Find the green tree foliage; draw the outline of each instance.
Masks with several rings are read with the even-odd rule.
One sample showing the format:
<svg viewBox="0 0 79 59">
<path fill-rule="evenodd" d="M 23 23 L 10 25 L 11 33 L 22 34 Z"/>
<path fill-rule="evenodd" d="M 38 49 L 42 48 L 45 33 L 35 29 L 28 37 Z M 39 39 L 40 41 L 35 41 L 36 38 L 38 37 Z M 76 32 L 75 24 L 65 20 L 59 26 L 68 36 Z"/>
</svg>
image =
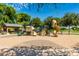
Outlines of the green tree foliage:
<svg viewBox="0 0 79 59">
<path fill-rule="evenodd" d="M 0 4 L 0 24 L 3 24 L 3 23 L 15 23 L 16 20 L 15 20 L 15 13 L 16 13 L 15 9 L 12 7 L 11 6 L 8 6 L 4 4 Z M 15 20 L 15 21 L 14 20 Z"/>
<path fill-rule="evenodd" d="M 79 25 L 79 15 L 74 13 L 69 13 L 65 14 L 66 15 L 62 18 L 61 22 L 63 26 L 69 26 L 74 25 L 75 27 L 78 23 Z"/>
<path fill-rule="evenodd" d="M 33 27 L 38 27 L 42 25 L 42 23 L 40 19 L 41 18 L 35 17 L 37 18 L 33 18 L 31 21 L 31 25 L 35 26 Z"/>
<path fill-rule="evenodd" d="M 50 16 L 46 18 L 44 22 L 45 23 L 45 27 L 46 25 L 48 29 L 51 29 L 52 27 L 52 22 L 51 22 L 53 19 L 54 18 Z"/>
<path fill-rule="evenodd" d="M 17 23 L 20 24 L 21 24 L 24 25 L 22 24 L 28 25 L 30 24 L 31 15 L 30 17 L 28 14 L 22 13 L 18 13 L 20 14 L 16 14 Z"/>
<path fill-rule="evenodd" d="M 0 14 L 3 14 L 4 12 L 4 5 L 2 4 L 0 4 Z"/>
<path fill-rule="evenodd" d="M 13 7 L 9 6 L 7 6 L 5 11 L 5 15 L 9 16 L 9 17 L 12 22 L 12 23 L 16 23 L 15 17 L 16 11 Z"/>
<path fill-rule="evenodd" d="M 64 14 L 66 15 L 62 18 L 61 23 L 63 26 L 69 26 L 69 35 L 70 33 L 70 26 L 74 26 L 72 25 L 77 26 L 79 23 L 79 19 L 78 14 L 72 13 L 66 13 L 68 14 Z"/>
</svg>

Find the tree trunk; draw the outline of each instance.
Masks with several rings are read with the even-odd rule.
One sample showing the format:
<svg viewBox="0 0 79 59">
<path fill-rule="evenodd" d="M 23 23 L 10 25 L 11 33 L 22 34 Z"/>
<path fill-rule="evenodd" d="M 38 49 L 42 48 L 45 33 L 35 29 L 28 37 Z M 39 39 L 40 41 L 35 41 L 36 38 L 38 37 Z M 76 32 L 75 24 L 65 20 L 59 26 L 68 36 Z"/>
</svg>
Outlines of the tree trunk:
<svg viewBox="0 0 79 59">
<path fill-rule="evenodd" d="M 70 31 L 71 29 L 69 24 L 69 29 L 68 33 L 70 36 Z"/>
</svg>

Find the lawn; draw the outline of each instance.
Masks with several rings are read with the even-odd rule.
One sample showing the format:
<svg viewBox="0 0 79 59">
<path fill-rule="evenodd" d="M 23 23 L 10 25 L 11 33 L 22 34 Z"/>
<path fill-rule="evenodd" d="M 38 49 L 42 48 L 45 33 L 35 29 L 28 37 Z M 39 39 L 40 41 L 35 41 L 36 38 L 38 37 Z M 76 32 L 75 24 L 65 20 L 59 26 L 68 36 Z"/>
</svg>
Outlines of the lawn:
<svg viewBox="0 0 79 59">
<path fill-rule="evenodd" d="M 79 34 L 79 30 L 72 30 L 71 28 L 70 33 L 71 34 Z M 67 33 L 68 35 L 69 30 L 67 29 L 63 30 L 62 31 L 61 29 L 62 33 Z"/>
</svg>

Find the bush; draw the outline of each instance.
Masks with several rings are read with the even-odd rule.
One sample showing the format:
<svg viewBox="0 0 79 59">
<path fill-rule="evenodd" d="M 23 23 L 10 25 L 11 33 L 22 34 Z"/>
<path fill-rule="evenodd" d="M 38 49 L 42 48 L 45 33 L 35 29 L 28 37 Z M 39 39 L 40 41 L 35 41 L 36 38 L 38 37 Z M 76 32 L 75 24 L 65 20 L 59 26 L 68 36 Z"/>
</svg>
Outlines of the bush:
<svg viewBox="0 0 79 59">
<path fill-rule="evenodd" d="M 65 28 L 61 28 L 61 30 L 68 30 Z"/>
</svg>

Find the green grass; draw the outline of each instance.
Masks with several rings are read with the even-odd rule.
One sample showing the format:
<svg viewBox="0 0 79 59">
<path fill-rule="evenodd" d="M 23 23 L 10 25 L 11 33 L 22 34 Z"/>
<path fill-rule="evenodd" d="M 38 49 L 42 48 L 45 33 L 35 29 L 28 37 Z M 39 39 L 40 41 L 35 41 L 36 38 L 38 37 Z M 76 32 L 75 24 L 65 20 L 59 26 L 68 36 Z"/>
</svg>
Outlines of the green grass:
<svg viewBox="0 0 79 59">
<path fill-rule="evenodd" d="M 73 34 L 79 34 L 79 30 L 72 30 L 71 28 L 70 33 Z M 63 30 L 60 30 L 64 33 L 68 33 L 69 30 L 67 29 Z"/>
</svg>

